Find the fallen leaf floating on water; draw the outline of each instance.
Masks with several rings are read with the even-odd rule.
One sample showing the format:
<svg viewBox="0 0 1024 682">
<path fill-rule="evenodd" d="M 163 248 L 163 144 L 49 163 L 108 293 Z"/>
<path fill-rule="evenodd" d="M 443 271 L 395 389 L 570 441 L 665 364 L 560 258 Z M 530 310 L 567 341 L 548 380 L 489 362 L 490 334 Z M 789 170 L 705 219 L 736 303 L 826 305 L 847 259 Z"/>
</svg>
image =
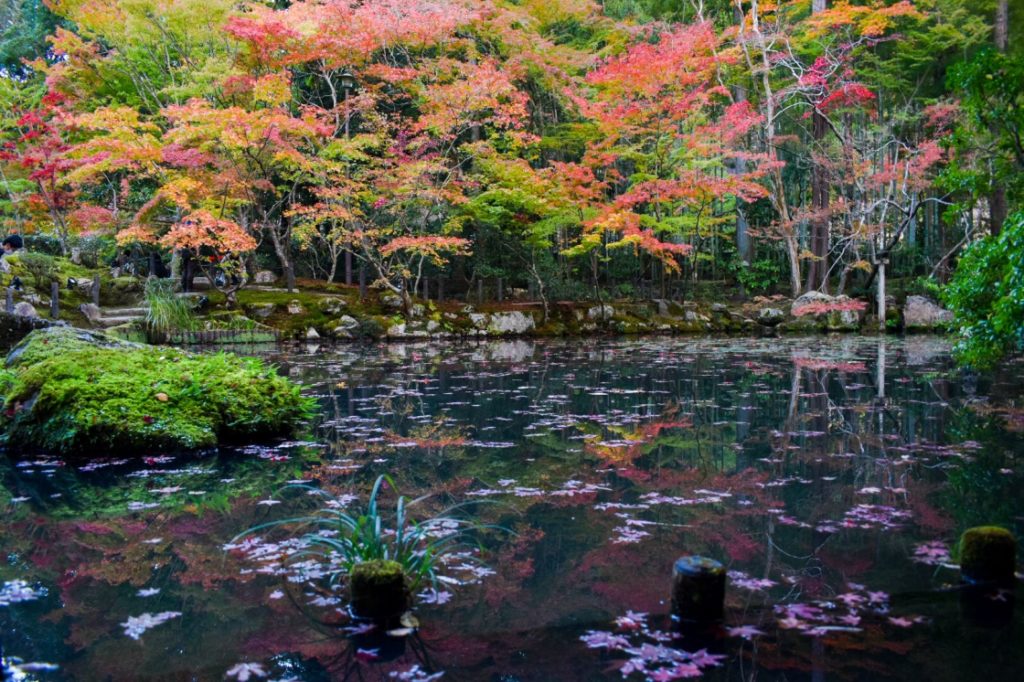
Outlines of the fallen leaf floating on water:
<svg viewBox="0 0 1024 682">
<path fill-rule="evenodd" d="M 5 583 L 0 591 L 0 607 L 12 604 L 36 600 L 46 595 L 47 591 L 45 587 L 33 587 L 23 580 L 13 580 Z"/>
<path fill-rule="evenodd" d="M 267 673 L 261 664 L 255 663 L 242 662 L 235 665 L 226 672 L 226 676 L 235 678 L 239 682 L 247 682 L 254 678 L 262 678 L 267 676 Z"/>
<path fill-rule="evenodd" d="M 126 635 L 132 639 L 139 640 L 142 634 L 148 630 L 170 620 L 182 616 L 181 612 L 168 611 L 155 614 L 148 613 L 144 613 L 138 616 L 131 616 L 125 622 L 121 624 L 124 629 Z"/>
<path fill-rule="evenodd" d="M 732 637 L 738 637 L 749 640 L 754 638 L 756 636 L 762 636 L 766 634 L 754 626 L 748 625 L 742 625 L 744 626 L 730 627 L 726 628 L 728 635 Z"/>
</svg>

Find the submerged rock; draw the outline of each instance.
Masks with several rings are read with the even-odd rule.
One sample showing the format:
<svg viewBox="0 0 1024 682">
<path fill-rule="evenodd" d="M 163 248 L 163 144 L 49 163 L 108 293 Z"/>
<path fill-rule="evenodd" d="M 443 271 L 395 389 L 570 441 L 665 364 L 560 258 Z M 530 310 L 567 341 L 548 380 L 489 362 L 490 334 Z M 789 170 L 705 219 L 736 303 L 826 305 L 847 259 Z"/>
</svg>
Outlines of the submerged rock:
<svg viewBox="0 0 1024 682">
<path fill-rule="evenodd" d="M 8 374 L 1 388 L 5 408 L 0 419 L 4 441 L 10 447 L 70 454 L 143 452 L 163 449 L 182 450 L 210 447 L 223 442 L 287 435 L 307 416 L 311 406 L 296 386 L 260 360 L 225 354 L 201 355 L 122 341 L 101 333 L 67 327 L 54 327 L 30 333 L 7 357 Z"/>
</svg>

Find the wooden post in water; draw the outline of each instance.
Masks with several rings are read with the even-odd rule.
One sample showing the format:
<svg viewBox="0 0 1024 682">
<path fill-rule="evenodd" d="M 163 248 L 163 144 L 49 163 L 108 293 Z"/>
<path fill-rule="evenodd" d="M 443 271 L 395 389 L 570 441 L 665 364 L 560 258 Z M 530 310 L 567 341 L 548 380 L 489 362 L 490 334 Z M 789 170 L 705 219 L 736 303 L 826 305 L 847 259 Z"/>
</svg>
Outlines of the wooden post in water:
<svg viewBox="0 0 1024 682">
<path fill-rule="evenodd" d="M 50 315 L 52 319 L 59 319 L 59 282 L 53 281 L 51 285 Z"/>
<path fill-rule="evenodd" d="M 726 571 L 721 563 L 710 558 L 695 556 L 683 556 L 676 560 L 673 567 L 671 607 L 673 615 L 683 622 L 702 624 L 714 623 L 721 620 L 724 614 Z"/>
<path fill-rule="evenodd" d="M 100 280 L 98 275 L 93 278 L 91 290 L 92 303 L 98 307 L 100 299 Z"/>
<path fill-rule="evenodd" d="M 1017 546 L 1015 536 L 1004 528 L 996 526 L 971 527 L 963 533 L 960 540 L 960 564 L 961 574 L 960 605 L 963 616 L 971 623 L 987 628 L 1006 628 L 1011 626 L 1014 620 Z"/>
</svg>

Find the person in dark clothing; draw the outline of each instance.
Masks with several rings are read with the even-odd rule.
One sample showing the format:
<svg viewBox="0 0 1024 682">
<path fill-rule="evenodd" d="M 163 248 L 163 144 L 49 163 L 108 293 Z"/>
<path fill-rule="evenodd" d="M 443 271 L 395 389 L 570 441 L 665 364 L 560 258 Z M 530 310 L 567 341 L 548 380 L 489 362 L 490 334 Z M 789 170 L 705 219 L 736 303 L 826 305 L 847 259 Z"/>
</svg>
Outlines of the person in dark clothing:
<svg viewBox="0 0 1024 682">
<path fill-rule="evenodd" d="M 8 255 L 24 248 L 24 243 L 20 234 L 12 234 L 4 238 L 0 244 L 3 248 L 3 255 Z"/>
</svg>

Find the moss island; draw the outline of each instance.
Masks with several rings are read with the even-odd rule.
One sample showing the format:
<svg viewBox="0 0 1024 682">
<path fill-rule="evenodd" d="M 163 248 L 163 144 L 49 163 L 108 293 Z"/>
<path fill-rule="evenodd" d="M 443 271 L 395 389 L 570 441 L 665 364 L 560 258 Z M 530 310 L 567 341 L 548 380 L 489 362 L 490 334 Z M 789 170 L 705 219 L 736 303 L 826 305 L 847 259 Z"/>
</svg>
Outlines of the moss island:
<svg viewBox="0 0 1024 682">
<path fill-rule="evenodd" d="M 60 454 L 109 452 L 117 455 L 144 451 L 197 449 L 240 440 L 289 435 L 312 411 L 312 400 L 301 395 L 298 387 L 259 359 L 238 357 L 230 354 L 194 354 L 174 349 L 127 343 L 105 335 L 69 327 L 56 327 L 33 332 L 9 354 L 0 381 L 0 393 L 3 397 L 2 440 L 11 447 L 40 449 Z"/>
</svg>

